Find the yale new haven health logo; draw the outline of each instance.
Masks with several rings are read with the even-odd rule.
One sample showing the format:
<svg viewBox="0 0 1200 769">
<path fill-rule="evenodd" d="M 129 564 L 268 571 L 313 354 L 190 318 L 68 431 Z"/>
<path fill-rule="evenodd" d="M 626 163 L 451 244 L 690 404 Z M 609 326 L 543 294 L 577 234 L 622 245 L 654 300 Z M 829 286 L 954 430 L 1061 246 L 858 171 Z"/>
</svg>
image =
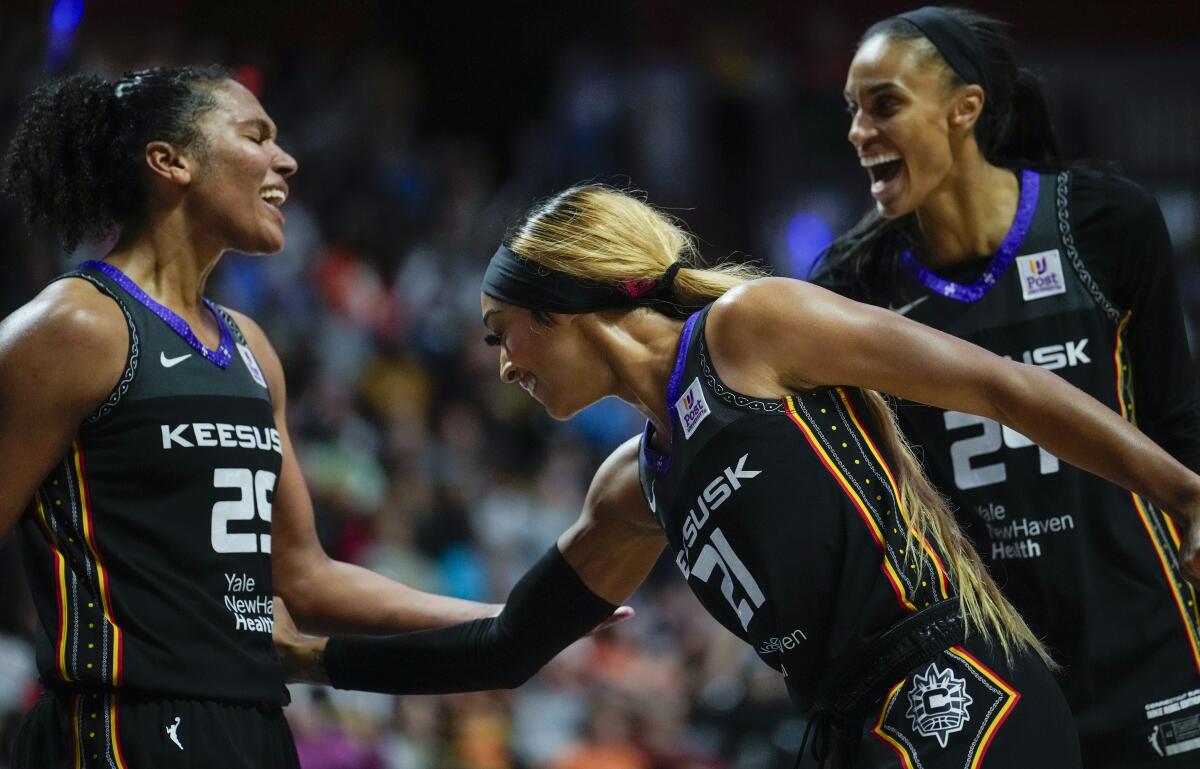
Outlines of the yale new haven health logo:
<svg viewBox="0 0 1200 769">
<path fill-rule="evenodd" d="M 1065 293 L 1066 287 L 1059 251 L 1055 249 L 1030 255 L 1018 256 L 1016 260 L 1024 300 L 1029 301 Z"/>
<path fill-rule="evenodd" d="M 703 420 L 710 414 L 710 409 L 705 399 L 700 381 L 697 376 L 680 398 L 676 401 L 675 406 L 684 434 L 685 439 L 689 439 Z"/>
</svg>

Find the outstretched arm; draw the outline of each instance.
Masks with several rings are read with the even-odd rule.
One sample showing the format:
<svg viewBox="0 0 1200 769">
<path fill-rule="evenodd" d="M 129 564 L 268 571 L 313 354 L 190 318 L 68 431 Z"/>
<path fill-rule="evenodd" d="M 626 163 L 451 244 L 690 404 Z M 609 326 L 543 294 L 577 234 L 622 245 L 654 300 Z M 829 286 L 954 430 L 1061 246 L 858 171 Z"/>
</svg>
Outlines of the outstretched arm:
<svg viewBox="0 0 1200 769">
<path fill-rule="evenodd" d="M 854 302 L 812 285 L 784 279 L 765 279 L 737 288 L 719 301 L 709 317 L 708 336 L 718 370 L 735 372 L 739 380 L 726 383 L 750 394 L 774 396 L 799 388 L 828 385 L 849 385 L 874 389 L 935 406 L 987 416 L 1012 427 L 1058 457 L 1150 499 L 1190 529 L 1182 549 L 1186 569 L 1193 581 L 1200 581 L 1200 479 L 1119 415 L 1048 370 L 1007 360 L 981 348 L 882 309 Z"/>
<path fill-rule="evenodd" d="M 466 601 L 419 591 L 364 568 L 330 558 L 321 545 L 316 532 L 312 503 L 292 446 L 286 422 L 286 386 L 279 358 L 258 325 L 241 313 L 234 313 L 267 379 L 282 445 L 282 466 L 272 503 L 272 571 L 274 591 L 283 598 L 301 628 L 310 632 L 364 632 L 387 633 L 432 628 L 496 614 L 501 606 Z"/>
<path fill-rule="evenodd" d="M 286 622 L 277 622 L 277 640 L 289 679 L 332 683 L 335 687 L 401 694 L 434 693 L 518 687 L 557 654 L 611 614 L 616 604 L 628 597 L 645 578 L 666 543 L 654 524 L 637 487 L 636 439 L 631 439 L 606 460 L 592 482 L 581 518 L 538 563 L 518 581 L 500 615 L 447 628 L 386 637 L 335 637 L 331 639 L 303 639 L 287 632 Z"/>
</svg>

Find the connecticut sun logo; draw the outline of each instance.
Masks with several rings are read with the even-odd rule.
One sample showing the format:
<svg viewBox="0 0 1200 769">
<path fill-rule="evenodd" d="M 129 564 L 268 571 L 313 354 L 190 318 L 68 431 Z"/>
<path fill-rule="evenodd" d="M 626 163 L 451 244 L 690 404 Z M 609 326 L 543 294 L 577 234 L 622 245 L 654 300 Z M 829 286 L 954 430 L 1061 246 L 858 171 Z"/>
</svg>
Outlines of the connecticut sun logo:
<svg viewBox="0 0 1200 769">
<path fill-rule="evenodd" d="M 935 737 L 942 748 L 946 747 L 948 736 L 961 730 L 969 718 L 968 708 L 974 700 L 967 694 L 965 680 L 956 676 L 951 669 L 941 670 L 932 662 L 923 673 L 914 676 L 912 687 L 908 693 L 909 707 L 906 716 L 911 719 L 913 729 L 923 737 Z"/>
</svg>

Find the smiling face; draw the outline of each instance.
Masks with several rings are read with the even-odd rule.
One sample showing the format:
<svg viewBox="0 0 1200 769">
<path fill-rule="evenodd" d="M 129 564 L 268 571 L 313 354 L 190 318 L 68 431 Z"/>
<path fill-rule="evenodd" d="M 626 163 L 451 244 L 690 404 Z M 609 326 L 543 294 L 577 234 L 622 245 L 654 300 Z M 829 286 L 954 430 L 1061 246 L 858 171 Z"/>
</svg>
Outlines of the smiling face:
<svg viewBox="0 0 1200 769">
<path fill-rule="evenodd" d="M 983 97 L 978 86 L 954 86 L 943 62 L 925 39 L 895 40 L 877 34 L 861 44 L 850 67 L 844 93 L 852 118 L 848 137 L 870 177 L 870 190 L 881 216 L 894 219 L 916 210 L 945 180 L 953 167 L 955 143 L 971 130 Z"/>
<path fill-rule="evenodd" d="M 483 293 L 481 303 L 483 322 L 488 331 L 485 342 L 500 349 L 500 378 L 504 383 L 520 385 L 556 419 L 567 419 L 611 392 L 604 387 L 609 378 L 581 330 L 580 315 L 557 315 L 553 323 L 545 325 L 536 320 L 530 310 L 503 302 Z"/>
<path fill-rule="evenodd" d="M 201 114 L 197 120 L 205 145 L 199 157 L 190 199 L 201 219 L 222 242 L 223 247 L 249 253 L 273 253 L 282 250 L 284 217 L 280 209 L 288 194 L 286 179 L 297 170 L 297 162 L 276 143 L 276 128 L 255 96 L 238 82 L 228 81 L 213 88 L 216 107 Z"/>
</svg>

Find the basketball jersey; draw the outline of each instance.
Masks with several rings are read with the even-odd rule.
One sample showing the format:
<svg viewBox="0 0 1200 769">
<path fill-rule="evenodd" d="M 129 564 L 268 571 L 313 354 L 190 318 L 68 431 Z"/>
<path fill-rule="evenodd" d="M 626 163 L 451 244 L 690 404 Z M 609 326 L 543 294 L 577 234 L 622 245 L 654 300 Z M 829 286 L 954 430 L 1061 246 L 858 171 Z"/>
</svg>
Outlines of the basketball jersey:
<svg viewBox="0 0 1200 769">
<path fill-rule="evenodd" d="M 47 685 L 76 690 L 128 690 L 184 697 L 282 704 L 285 695 L 278 658 L 272 645 L 271 504 L 283 454 L 267 383 L 234 319 L 212 303 L 230 356 L 224 369 L 199 353 L 155 313 L 144 294 L 120 272 L 113 277 L 89 263 L 69 276 L 88 281 L 118 304 L 128 323 L 129 353 L 120 382 L 102 405 L 81 425 L 69 449 L 38 488 L 20 527 L 37 614 L 36 646 L 40 674 Z"/>
<path fill-rule="evenodd" d="M 1075 714 L 1087 764 L 1152 762 L 1200 749 L 1200 623 L 1194 590 L 1181 578 L 1177 558 L 1180 535 L 1173 522 L 1150 502 L 1060 460 L 1019 433 L 988 418 L 901 401 L 898 410 L 903 430 L 922 456 L 928 475 L 952 501 L 960 522 L 1003 591 L 1063 666 L 1060 682 Z M 1051 370 L 1136 424 L 1134 372 L 1127 342 L 1131 312 L 1114 304 L 1112 277 L 1094 268 L 1106 263 L 1079 250 L 1080 241 L 1100 242 L 1096 233 L 1079 232 L 1075 222 L 1098 228 L 1097 217 L 1079 215 L 1071 173 L 1037 175 L 1037 201 L 1015 257 L 982 298 L 972 304 L 944 297 L 910 271 L 899 269 L 891 305 L 906 316 L 1007 357 Z M 978 275 L 978 264 L 940 273 L 942 277 L 967 284 Z M 1200 751 L 1187 758 L 1200 762 Z"/>
<path fill-rule="evenodd" d="M 891 470 L 880 454 L 877 431 L 857 388 L 824 388 L 771 401 L 748 397 L 726 388 L 713 367 L 703 338 L 707 307 L 686 322 L 669 394 L 673 417 L 669 457 L 652 448 L 649 423 L 640 448 L 639 472 L 644 496 L 669 541 L 672 557 L 693 592 L 713 617 L 753 648 L 764 662 L 783 673 L 793 700 L 804 710 L 811 704 L 814 685 L 833 659 L 864 644 L 908 614 L 955 595 L 940 554 L 921 540 L 908 541 L 909 526 Z"/>
</svg>

